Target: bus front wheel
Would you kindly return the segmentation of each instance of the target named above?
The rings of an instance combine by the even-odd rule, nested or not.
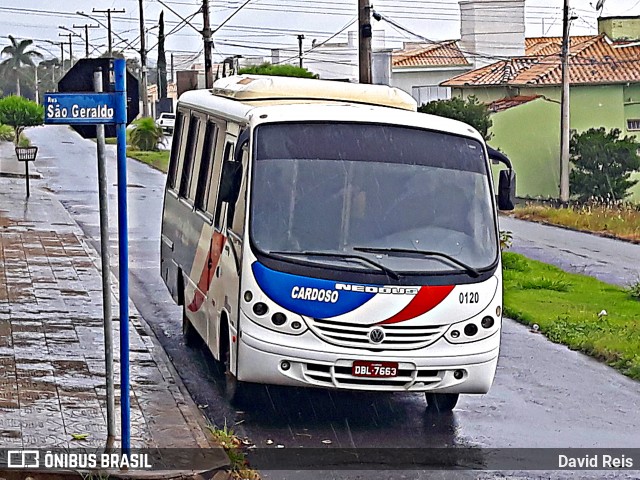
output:
[[[426,392],[425,394],[427,402],[428,409],[438,413],[444,413],[451,412],[457,404],[459,398],[459,394],[445,393],[440,393]]]
[[[226,343],[224,340],[221,345],[222,353],[221,357],[224,367],[224,384],[223,386],[226,399],[233,405],[239,404],[242,400],[246,386],[244,382],[239,381],[231,371],[231,332],[229,332],[226,338]]]

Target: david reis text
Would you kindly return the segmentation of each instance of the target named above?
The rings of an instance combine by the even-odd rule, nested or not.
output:
[[[558,468],[575,469],[592,469],[596,468],[607,469],[619,469],[623,468],[627,469],[634,467],[633,459],[624,455],[619,455],[619,456],[603,454],[599,455],[587,455],[574,457],[562,454],[558,456]]]

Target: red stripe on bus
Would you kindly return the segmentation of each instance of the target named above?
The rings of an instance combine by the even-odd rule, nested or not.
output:
[[[198,281],[193,300],[187,307],[189,311],[194,312],[198,311],[201,307],[206,297],[205,296],[209,289],[216,269],[219,263],[222,252],[226,239],[222,234],[215,232],[212,237],[207,258],[204,265]]]
[[[443,301],[451,292],[455,286],[423,286],[406,307],[390,318],[378,323],[378,325],[385,324],[390,324],[397,323],[415,318],[431,310]]]

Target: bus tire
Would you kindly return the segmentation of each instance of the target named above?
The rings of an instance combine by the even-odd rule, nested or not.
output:
[[[447,413],[452,411],[455,407],[457,403],[459,398],[459,394],[447,393],[441,393],[425,392],[428,408],[430,410],[437,413]]]
[[[201,341],[200,337],[198,333],[188,318],[186,314],[186,307],[184,304],[183,307],[182,330],[184,344],[188,347],[195,347],[199,345]]]

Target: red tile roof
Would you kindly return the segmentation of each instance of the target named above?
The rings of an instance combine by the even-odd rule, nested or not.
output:
[[[393,67],[421,67],[444,66],[471,66],[464,55],[460,50],[455,40],[433,43],[423,43],[411,44],[402,49],[393,52]]]
[[[490,112],[494,113],[506,110],[513,107],[527,103],[536,99],[541,98],[541,95],[534,95],[530,96],[518,96],[500,99],[493,102],[488,105],[488,108]]]
[[[474,86],[544,86],[561,84],[561,69],[560,52],[556,38],[546,39],[527,39],[526,48],[532,55],[504,60],[458,76],[442,83],[441,85],[451,87]],[[572,84],[610,84],[631,82],[640,83],[640,44],[619,44],[611,42],[604,34],[595,36],[571,37],[569,75]]]

